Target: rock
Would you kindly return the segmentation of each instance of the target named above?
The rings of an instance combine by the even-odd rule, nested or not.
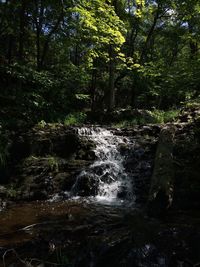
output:
[[[191,123],[193,124],[183,126],[181,130],[177,133],[175,141],[174,151],[175,163],[175,177],[174,200],[173,204],[174,208],[185,209],[191,209],[200,207],[200,174],[199,176],[200,170],[200,153],[199,155],[200,147],[200,143],[199,126],[195,123]]]
[[[0,198],[0,212],[4,210],[7,206],[7,202],[3,200]]]
[[[118,194],[117,192],[117,197],[121,199],[126,199],[128,195],[128,192],[126,187],[121,186],[119,189]]]
[[[76,180],[75,174],[68,172],[63,172],[56,174],[54,178],[54,184],[55,190],[56,192],[63,191],[70,191],[72,187]]]
[[[151,187],[149,196],[148,207],[148,214],[154,216],[162,216],[169,207],[171,206],[173,197],[174,179],[174,165],[173,158],[174,138],[176,129],[172,124],[163,128],[160,134],[158,145],[155,158],[153,174],[151,180]]]
[[[13,190],[15,190],[15,194],[10,195],[11,198],[17,200],[21,199],[28,200],[47,199],[53,194],[64,191],[70,191],[73,185],[76,181],[76,178],[80,171],[91,163],[91,161],[77,160],[68,160],[61,158],[60,157],[48,157],[31,157],[27,158],[17,166],[16,171],[16,176],[12,177]]]
[[[5,198],[7,194],[7,190],[5,186],[1,186],[0,184],[0,198]]]
[[[93,196],[97,195],[99,183],[100,182],[96,180],[94,176],[84,175],[82,175],[78,177],[77,181],[73,190],[74,190],[74,194],[76,194],[80,196]]]
[[[14,194],[8,194],[13,199],[27,199],[31,200],[39,198],[40,199],[46,199],[50,195],[63,190],[70,190],[75,181],[75,177],[83,168],[91,163],[95,159],[95,155],[93,151],[95,145],[88,139],[78,136],[76,127],[67,127],[61,124],[42,124],[37,126],[25,133],[21,133],[13,138],[13,144],[10,151],[11,156],[9,166],[12,166],[12,174],[6,182],[12,184]]]
[[[124,136],[124,140],[119,146],[120,153],[124,158],[124,166],[127,173],[131,176],[133,180],[137,203],[143,203],[147,200],[150,189],[150,179],[152,175],[154,157],[159,134],[159,143],[163,143],[162,148],[163,149],[161,158],[157,155],[154,166],[154,172],[151,184],[151,190],[149,198],[157,202],[162,201],[165,211],[170,204],[172,196],[171,188],[174,187],[174,204],[178,205],[185,203],[184,205],[189,207],[193,204],[198,205],[199,201],[199,190],[200,186],[199,177],[199,135],[199,113],[197,109],[190,109],[185,113],[189,112],[190,120],[185,123],[179,122],[164,126],[158,125],[146,125],[120,129],[109,127],[108,129],[116,135]],[[8,166],[12,171],[12,173],[8,172],[10,176],[9,180],[5,171],[4,173],[12,192],[12,199],[18,199],[22,196],[34,198],[36,196],[49,198],[47,197],[60,191],[70,190],[80,172],[94,161],[96,157],[94,152],[95,144],[85,136],[78,136],[77,131],[77,127],[67,127],[61,124],[42,124],[37,126],[25,133],[21,133],[13,139],[11,152],[12,156]],[[85,178],[87,186],[80,191],[87,195],[91,192],[94,196],[98,186],[92,177]],[[175,142],[170,141],[171,136],[166,129],[173,128],[174,124],[176,129]],[[109,183],[109,175],[107,172],[101,180]],[[103,175],[103,170],[99,168],[92,170],[99,175]],[[168,205],[164,200],[167,194],[169,196]],[[120,111],[128,116],[129,111]],[[163,178],[168,172],[168,178]],[[125,194],[119,191],[119,196]],[[96,188],[92,191],[92,184]],[[38,191],[44,192],[40,196]],[[182,197],[188,200],[181,201]],[[135,113],[131,110],[131,116]],[[168,186],[166,181],[170,180]],[[5,194],[0,192],[0,196]],[[137,112],[142,113],[138,109]],[[174,172],[174,164],[176,168]]]

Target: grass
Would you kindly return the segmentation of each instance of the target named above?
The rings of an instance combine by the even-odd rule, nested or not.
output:
[[[59,170],[59,166],[58,159],[55,157],[52,156],[48,158],[48,162],[50,167],[52,171],[54,170],[58,172]]]
[[[148,111],[148,112],[152,117],[152,122],[149,123],[165,123],[174,121],[178,115],[179,115],[180,111],[176,109],[177,110],[162,111],[164,110],[156,110],[156,109],[152,111]]]
[[[136,125],[155,124],[160,124],[175,121],[180,112],[179,110],[171,110],[167,111],[159,110],[154,109],[156,110],[148,111],[145,113],[148,115],[145,115],[137,116],[129,120],[121,120],[120,122],[112,124],[113,127],[123,128],[126,127],[131,127]]]
[[[86,114],[82,112],[74,112],[76,113],[71,113],[67,115],[64,121],[64,125],[68,125],[66,126],[73,125],[79,125],[84,123],[86,119]]]
[[[16,190],[14,185],[12,183],[9,187],[8,189],[7,187],[7,197],[13,198],[17,198],[16,197],[18,193],[17,190]]]
[[[36,124],[37,127],[41,129],[44,129],[45,127],[49,127],[53,129],[57,127],[58,125],[62,125],[63,124],[67,126],[77,126],[85,123],[87,116],[84,112],[72,112],[74,113],[70,113],[63,119],[58,119],[53,122],[47,123],[46,121],[42,120]]]

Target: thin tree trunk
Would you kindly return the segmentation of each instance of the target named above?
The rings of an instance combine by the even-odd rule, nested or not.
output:
[[[78,48],[78,44],[76,44],[75,48],[74,61],[75,66],[79,66],[79,59]]]
[[[196,57],[198,50],[198,46],[197,41],[196,41],[192,39],[191,39],[189,43],[190,49],[190,58],[193,59]],[[193,28],[193,24],[190,22],[188,23],[189,27],[189,32],[191,36],[194,32]]]
[[[155,14],[153,23],[147,35],[147,37],[141,53],[140,60],[140,62],[144,62],[146,58],[148,49],[149,47],[150,41],[154,32],[157,22],[159,18],[159,13],[160,11],[159,6]]]
[[[9,35],[8,45],[7,56],[8,64],[11,64],[12,60],[12,56],[13,46],[13,35]]]
[[[97,71],[95,67],[92,72],[92,76],[91,87],[91,111],[95,111],[95,105],[96,103],[95,104],[96,100],[95,102],[96,98],[96,87],[97,75]]]
[[[37,27],[36,32],[36,42],[37,56],[37,69],[40,70],[40,32],[39,27]]]
[[[48,50],[50,41],[53,34],[55,33],[59,26],[63,18],[63,11],[58,18],[56,23],[48,35],[44,45],[43,50],[41,56],[40,66],[41,68],[44,64],[45,60]]]
[[[134,108],[135,107],[136,93],[135,86],[133,83],[131,93],[131,107]]]
[[[109,56],[110,60],[109,61],[109,88],[108,92],[109,90],[108,99],[108,111],[112,111],[114,109],[115,105],[115,82],[114,77],[115,79],[114,72],[114,65],[115,67],[114,60],[114,54],[112,45],[110,45],[109,50]]]
[[[20,23],[19,40],[19,45],[18,56],[19,60],[23,60],[24,56],[24,39],[25,31],[25,27],[26,13],[25,15],[26,9],[26,0],[22,0],[21,8],[20,13]]]
[[[40,56],[41,58],[41,53],[40,38],[42,27],[43,18],[44,12],[44,6],[41,4],[43,3],[36,0],[33,2],[35,3],[36,13],[34,19],[35,24],[36,28],[36,56],[37,64],[37,68],[39,71],[41,67]],[[40,4],[40,11],[39,8],[39,2]]]

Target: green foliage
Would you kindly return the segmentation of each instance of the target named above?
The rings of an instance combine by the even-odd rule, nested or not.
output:
[[[194,98],[196,99],[188,100],[187,101],[182,103],[183,106],[187,108],[200,108],[200,98]]]
[[[16,197],[18,193],[14,185],[10,185],[6,192],[7,192],[7,197],[12,198],[16,198]]]
[[[58,159],[54,157],[48,157],[48,162],[52,171],[55,171],[53,170],[58,171],[59,170],[58,161]]]
[[[32,125],[40,121],[44,121],[48,122],[62,120],[71,109],[78,110],[90,104],[90,98],[88,94],[84,94],[84,89],[88,81],[88,77],[84,70],[75,66],[67,65],[65,70],[60,71],[55,69],[53,73],[46,71],[39,72],[29,67],[19,65],[17,64],[0,68],[0,73],[3,79],[4,91],[0,92],[0,100],[2,111],[5,117],[5,124],[12,128],[20,127],[23,121]],[[11,117],[9,112],[14,113]],[[9,91],[9,96],[7,96],[7,91]]]
[[[6,126],[13,129],[33,125],[43,120],[47,122],[63,121],[67,115],[89,109],[100,110],[106,109],[112,92],[116,100],[116,108],[125,108],[129,106],[135,108],[168,110],[179,106],[183,102],[191,101],[200,95],[200,56],[199,52],[200,38],[200,6],[198,0],[174,1],[170,0],[148,1],[139,0],[135,1],[115,0],[35,1],[8,1],[0,3],[1,25],[0,38],[4,41],[0,43],[0,72],[1,78],[0,101],[1,108],[0,115]],[[66,123],[72,124],[82,120],[75,114],[67,116]],[[166,121],[162,114],[155,114],[155,121]]]
[[[37,125],[38,127],[42,129],[43,127],[44,129],[46,125],[47,125],[45,121],[43,120],[41,120]]]
[[[107,1],[103,0],[87,1],[83,0],[75,7],[73,11],[79,13],[79,18],[81,29],[81,35],[86,38],[90,37],[95,46],[96,53],[98,53],[98,49],[103,45],[112,44],[121,46],[125,41],[125,37],[124,39],[123,33],[125,33],[125,28],[123,23],[116,14],[113,6]],[[90,34],[90,36],[87,35]]]
[[[175,109],[177,110],[173,110],[165,111],[164,114],[164,120],[163,118],[164,123],[169,122],[175,121],[177,118],[180,112],[180,110]]]
[[[174,121],[178,116],[179,114],[179,110],[172,110],[166,111],[158,110],[154,110],[152,111],[148,111],[152,118],[151,121],[153,123],[165,123]]]
[[[119,122],[112,124],[112,127],[122,128],[131,127],[139,124],[139,121],[137,119],[134,119],[130,120],[123,120]]]
[[[78,112],[74,113],[70,113],[69,115],[67,115],[64,121],[64,124],[67,125],[79,125],[84,123],[86,118],[86,114],[82,112]]]
[[[179,114],[179,111],[177,110],[171,110],[167,111],[157,110],[156,109],[151,111],[148,110],[144,110],[142,114],[141,112],[141,115],[134,116],[134,118],[132,119],[126,120],[122,120],[119,122],[112,125],[119,128],[120,128],[136,126],[135,125],[155,124],[160,124],[175,121]]]

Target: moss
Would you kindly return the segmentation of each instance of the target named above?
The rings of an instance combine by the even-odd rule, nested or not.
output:
[[[46,167],[52,171],[54,171],[58,172],[59,170],[59,163],[60,159],[57,157],[52,156],[48,155],[45,157],[37,157],[32,155],[30,156],[24,160],[23,165],[25,167],[31,166],[32,165],[36,167],[38,166],[42,166]]]

